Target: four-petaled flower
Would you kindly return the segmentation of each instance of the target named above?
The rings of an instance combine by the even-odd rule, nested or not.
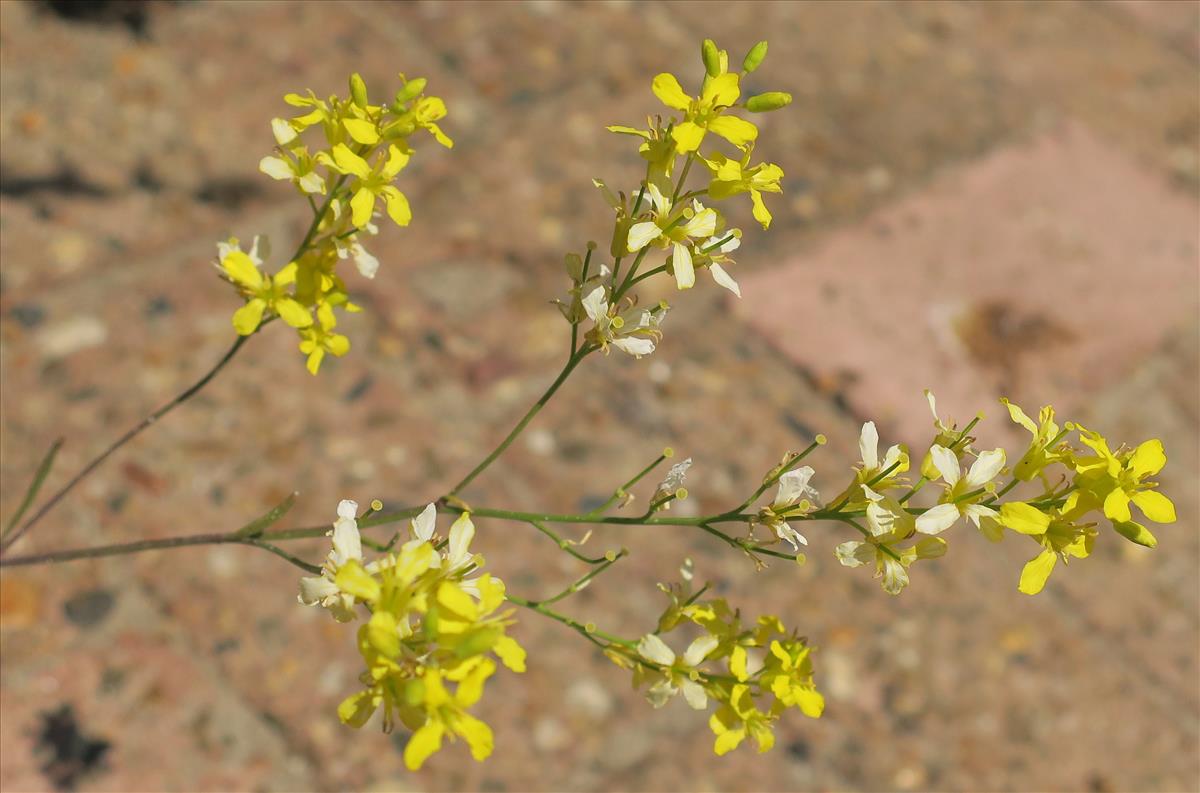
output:
[[[734,116],[722,115],[723,111],[737,102],[740,95],[739,75],[735,73],[721,74],[706,81],[700,96],[694,98],[685,93],[675,77],[668,73],[662,73],[653,78],[652,91],[667,107],[684,112],[685,120],[674,125],[670,133],[680,154],[698,150],[707,133],[711,132],[738,146],[743,146],[757,139],[758,129],[753,123]]]
[[[936,444],[929,449],[933,464],[945,482],[946,490],[941,499],[941,503],[920,515],[915,522],[917,531],[928,534],[935,535],[951,527],[961,516],[965,516],[979,528],[982,517],[995,518],[999,515],[995,509],[974,502],[983,497],[983,488],[1001,472],[1005,463],[1005,451],[999,448],[981,453],[972,465],[964,478],[955,453],[944,447]]]
[[[652,243],[664,248],[671,248],[670,265],[680,290],[691,288],[695,282],[692,252],[700,239],[711,238],[717,227],[717,215],[715,211],[704,207],[697,201],[693,201],[690,209],[686,206],[673,206],[671,199],[662,193],[657,185],[649,183],[645,189],[653,207],[652,220],[635,223],[629,229],[627,247],[629,252],[636,253]]]

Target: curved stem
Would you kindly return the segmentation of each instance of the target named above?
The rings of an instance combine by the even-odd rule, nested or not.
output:
[[[585,345],[571,355],[557,377],[508,434],[487,457],[483,460],[452,489],[443,500],[457,495],[494,462],[511,444],[553,396],[580,362],[596,348]]]
[[[0,555],[6,551],[50,511],[81,481],[104,462],[107,458],[176,407],[186,401],[211,381],[235,356],[251,336],[238,336],[234,343],[216,364],[197,381],[167,403],[144,418],[93,459],[52,496],[19,528],[0,542]]]

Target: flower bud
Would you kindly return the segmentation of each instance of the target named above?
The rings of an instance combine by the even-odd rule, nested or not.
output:
[[[721,73],[720,52],[715,43],[712,39],[705,39],[702,44],[702,61],[704,65],[708,76],[715,77]]]
[[[568,253],[565,258],[565,268],[568,275],[574,283],[580,283],[583,279],[583,262],[581,257],[575,253]]]
[[[750,97],[746,102],[745,106],[748,111],[756,113],[773,111],[786,106],[791,103],[792,97],[789,93],[776,91],[772,91]]]
[[[743,68],[744,72],[749,73],[755,71],[761,64],[767,54],[768,44],[765,40],[759,42],[752,47],[745,57],[743,63]]]
[[[364,82],[361,76],[357,73],[353,73],[349,79],[350,93],[353,103],[358,107],[362,109],[366,108],[368,103],[367,98],[367,90]]]
[[[396,104],[403,104],[411,100],[423,92],[427,84],[426,78],[416,78],[406,82],[404,86],[396,93],[395,98]]]

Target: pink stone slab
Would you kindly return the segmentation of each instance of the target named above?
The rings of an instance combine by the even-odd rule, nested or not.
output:
[[[927,439],[930,419],[921,389],[933,388],[943,412],[964,421],[981,409],[996,416],[1000,395],[1075,409],[1087,403],[1090,395],[1125,376],[1173,328],[1196,324],[1198,293],[1198,204],[1082,127],[1071,123],[1025,144],[999,150],[961,169],[946,173],[920,191],[804,249],[778,267],[742,277],[743,298],[734,309],[799,365],[809,368],[821,382],[839,382],[854,411],[878,419],[907,441]]]

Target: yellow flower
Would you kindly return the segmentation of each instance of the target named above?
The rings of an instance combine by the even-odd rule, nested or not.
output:
[[[762,192],[782,193],[779,182],[784,176],[783,169],[772,163],[761,163],[751,167],[749,163],[752,148],[748,146],[741,161],[729,158],[717,151],[709,158],[703,160],[713,174],[708,189],[709,198],[718,200],[744,192],[750,192],[754,218],[767,230],[773,218],[762,199]]]
[[[771,715],[758,710],[755,706],[751,690],[748,685],[739,683],[732,686],[727,704],[722,705],[710,718],[709,725],[716,738],[714,744],[714,753],[720,757],[735,748],[749,735],[755,740],[759,753],[766,752],[774,746],[774,737],[771,727]]]
[[[321,322],[300,330],[301,341],[299,347],[300,351],[307,356],[306,367],[315,376],[318,372],[322,361],[327,352],[339,357],[346,354],[350,347],[349,339],[343,335],[332,332],[334,324],[331,310],[327,315],[321,316]]]
[[[670,267],[680,290],[691,288],[695,283],[695,277],[692,252],[700,245],[701,241],[710,238],[715,232],[719,218],[715,210],[703,207],[698,201],[693,201],[691,207],[674,205],[671,200],[653,182],[647,184],[646,191],[652,206],[651,219],[633,224],[629,229],[627,248],[629,252],[635,253],[652,244],[671,249]]]
[[[707,133],[711,132],[720,136],[737,146],[743,146],[757,139],[758,129],[753,123],[737,117],[722,115],[725,110],[736,103],[740,95],[739,75],[732,73],[721,74],[706,81],[700,96],[695,98],[684,93],[678,81],[672,74],[662,73],[655,77],[652,86],[653,92],[666,106],[684,112],[685,120],[672,127],[671,136],[679,152],[686,153],[698,150]]]
[[[1054,419],[1055,415],[1053,407],[1048,405],[1042,407],[1036,424],[1019,406],[1002,397],[1001,402],[1005,405],[1013,421],[1029,431],[1033,436],[1030,447],[1014,467],[1013,474],[1018,480],[1029,481],[1041,474],[1048,465],[1062,459],[1063,455],[1052,451],[1049,444],[1058,437],[1059,428]]]
[[[1122,453],[1119,457],[1111,451],[1105,439],[1097,433],[1079,426],[1080,440],[1096,452],[1093,456],[1075,457],[1073,463],[1078,475],[1076,481],[1079,490],[1071,494],[1068,505],[1085,504],[1092,501],[1101,505],[1105,516],[1111,520],[1115,529],[1131,541],[1154,548],[1158,542],[1145,526],[1132,520],[1131,502],[1139,508],[1146,518],[1157,523],[1174,523],[1177,518],[1173,503],[1165,496],[1153,489],[1159,486],[1146,478],[1158,473],[1167,462],[1162,442],[1156,438],[1146,441],[1133,450]]]
[[[1021,574],[1018,588],[1022,593],[1032,595],[1041,591],[1060,558],[1066,563],[1069,557],[1084,558],[1090,555],[1096,534],[1093,523],[1079,523],[1078,518],[1088,511],[1088,507],[1065,507],[1061,510],[1045,517],[1044,529],[1033,537],[1044,547],[1042,551],[1025,565]]]
[[[311,313],[288,293],[288,287],[295,283],[297,266],[291,262],[272,277],[264,276],[250,255],[235,246],[226,251],[221,260],[221,267],[230,280],[238,287],[249,300],[233,314],[232,323],[238,334],[246,336],[255,332],[268,312],[278,315],[287,324],[296,328],[304,328],[313,325]]]
[[[350,201],[353,225],[362,229],[370,223],[376,200],[380,198],[384,199],[389,217],[399,226],[407,226],[413,217],[407,198],[391,182],[408,163],[410,155],[398,146],[389,144],[386,158],[381,156],[373,167],[344,144],[336,144],[332,150],[332,157],[323,153],[318,156],[326,165],[340,173],[355,176],[357,181],[351,186],[352,197]]]

